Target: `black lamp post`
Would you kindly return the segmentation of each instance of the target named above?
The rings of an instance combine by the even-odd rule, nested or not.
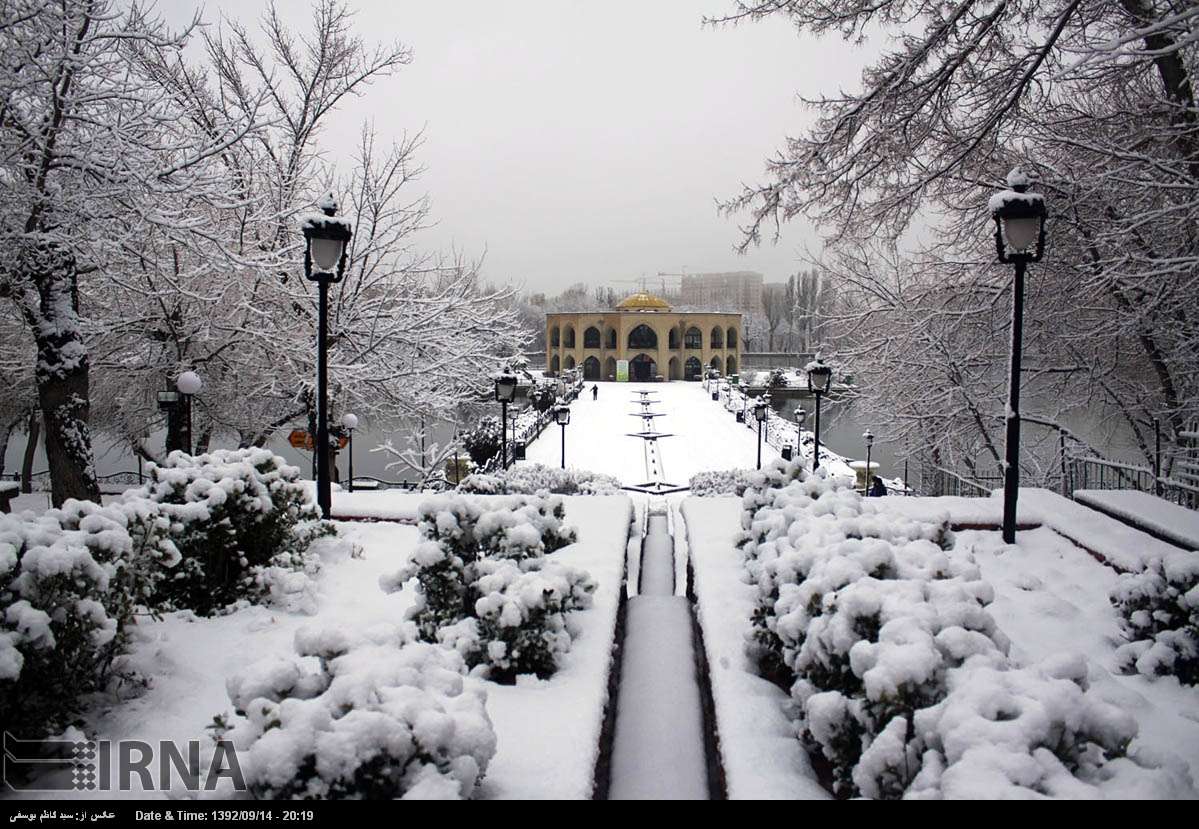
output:
[[[348,244],[352,236],[352,225],[346,220],[335,216],[339,204],[330,192],[318,204],[321,213],[310,214],[302,220],[301,227],[306,243],[304,265],[306,278],[317,283],[319,291],[319,303],[318,307],[316,448],[317,458],[317,499],[323,518],[329,518],[331,511],[331,490],[327,385],[328,292],[330,283],[340,282],[344,275]]]
[[[818,355],[807,367],[807,376],[808,390],[815,396],[814,429],[813,472],[819,467],[820,437],[820,417],[821,397],[828,392],[831,386],[833,371]]]
[[[561,428],[561,468],[565,470],[565,435],[566,427],[570,421],[571,412],[569,406],[561,405],[555,409],[555,419],[557,423]]]
[[[191,455],[194,451],[192,423],[192,397],[200,392],[203,386],[201,378],[193,371],[186,371],[177,376],[176,387],[180,395],[184,416],[185,437],[184,450]]]
[[[761,470],[762,454],[762,435],[763,425],[767,420],[769,408],[769,400],[768,396],[764,396],[754,405],[754,415],[758,425],[757,470]]]
[[[358,420],[357,416],[351,413],[346,413],[342,418],[341,422],[343,429],[347,432],[348,447],[348,488],[351,493],[354,491],[353,458],[353,433],[358,425]]]
[[[866,446],[866,468],[864,494],[869,497],[871,489],[872,478],[871,469],[871,453],[874,440],[874,436],[868,428],[863,434],[863,438]]]
[[[995,194],[989,201],[989,207],[996,226],[995,239],[998,262],[1014,264],[1015,275],[1013,289],[1009,389],[1006,413],[1006,430],[1004,476],[1004,508],[1002,534],[1005,543],[1014,543],[1019,479],[1019,444],[1020,434],[1019,393],[1021,366],[1024,280],[1027,263],[1041,261],[1044,250],[1046,209],[1042,195],[1026,192],[1031,182],[1027,174],[1018,168],[1012,170],[1007,177],[1008,190]]]
[[[518,381],[514,375],[503,373],[495,379],[495,399],[501,403],[502,415],[501,446],[501,457],[503,470],[508,468],[507,443],[507,412],[508,404],[514,400]]]

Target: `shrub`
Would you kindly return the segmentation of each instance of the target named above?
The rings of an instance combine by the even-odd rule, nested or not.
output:
[[[164,609],[187,608],[205,616],[240,601],[256,602],[305,592],[306,579],[293,574],[312,575],[319,567],[319,561],[309,550],[315,540],[335,534],[331,525],[320,520],[311,496],[300,480],[299,470],[285,464],[282,458],[265,449],[220,450],[195,457],[174,451],[162,465],[149,464],[147,484],[133,493],[156,503],[160,513],[170,521],[170,534],[183,559],[170,580],[161,583],[158,598]]]
[[[269,659],[226,683],[237,714],[233,720],[218,716],[214,724],[214,737],[233,743],[250,794],[260,799],[321,799],[468,798],[474,792],[496,750],[496,735],[486,711],[486,692],[466,676],[462,658],[452,651],[413,640],[411,626],[372,632],[357,640],[343,632],[302,630],[296,637],[297,660]]]
[[[1199,552],[1180,552],[1155,561],[1142,573],[1122,575],[1110,598],[1122,617],[1124,631],[1129,643],[1118,649],[1117,656],[1121,669],[1128,673],[1138,672],[1147,676],[1174,675],[1184,684],[1199,685]]]
[[[615,477],[583,470],[563,469],[537,464],[522,464],[502,471],[486,475],[477,474],[467,477],[458,488],[463,492],[481,494],[515,494],[534,495],[540,493],[549,493],[561,495],[613,495],[621,493],[621,484]]]
[[[21,737],[34,738],[62,730],[79,713],[84,696],[103,688],[111,675],[114,659],[125,650],[127,625],[154,592],[155,585],[178,560],[178,552],[166,536],[166,522],[157,515],[154,505],[136,498],[108,506],[72,500],[43,514],[0,515],[0,721],[21,727]]]
[[[1007,641],[985,608],[994,596],[970,556],[946,554],[951,538],[946,521],[918,522],[894,513],[882,499],[865,499],[842,485],[803,473],[784,485],[775,470],[745,492],[742,545],[747,575],[759,590],[749,649],[769,677],[789,688],[802,741],[824,772],[837,797],[991,797],[1038,794],[1088,796],[1115,790],[1176,790],[1182,779],[1123,756],[1136,723],[1085,690],[1085,660],[1059,660],[1029,669],[1017,669],[1006,658]]]
[[[479,422],[475,428],[464,433],[462,437],[463,444],[474,464],[479,467],[485,467],[491,460],[499,455],[502,437],[502,429],[499,419],[493,416],[484,416]]]
[[[586,573],[545,559],[546,555],[576,540],[573,530],[562,523],[564,512],[560,498],[511,497],[490,499],[485,506],[479,499],[444,495],[421,504],[420,539],[410,563],[393,576],[382,580],[383,588],[392,593],[413,577],[418,581],[418,597],[407,613],[423,641],[440,643],[460,653],[471,668],[478,667],[495,681],[512,682],[519,673],[550,677],[571,645],[570,612],[588,607],[595,585]]]
[[[747,488],[751,485],[752,471],[744,469],[735,469],[731,470],[707,471],[698,473],[690,479],[689,486],[691,495],[701,497],[742,496]]]

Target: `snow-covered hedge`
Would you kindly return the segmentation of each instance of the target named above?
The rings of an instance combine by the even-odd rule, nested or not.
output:
[[[691,494],[698,497],[737,496],[742,496],[747,488],[752,484],[753,471],[744,469],[731,469],[733,470],[706,471],[698,473],[691,478],[689,484]]]
[[[498,456],[501,448],[502,430],[500,419],[493,416],[483,416],[475,427],[462,435],[462,442],[475,466],[484,467],[491,461]]]
[[[1118,650],[1117,655],[1123,669],[1129,672],[1138,672],[1147,676],[1174,675],[1184,684],[1199,685],[1199,552],[1178,552],[1154,562],[1144,572],[1122,575],[1112,595],[1112,601],[1123,619],[1126,636],[1130,641]]]
[[[466,667],[461,657],[451,650],[416,641],[411,625],[363,632],[355,637],[337,630],[301,630],[296,636],[297,659],[271,659],[227,680],[227,692],[238,714],[233,718],[217,717],[213,736],[233,743],[250,794],[260,799],[455,799],[471,797],[496,750],[496,736],[486,710],[486,691],[474,680],[464,676]]]
[[[380,582],[387,592],[397,591],[410,579],[417,579],[418,599],[407,613],[425,642],[437,642],[460,653],[469,665],[496,681],[512,682],[517,675],[531,673],[545,678],[553,673],[572,642],[571,612],[589,607],[595,584],[585,572],[546,559],[546,555],[576,540],[574,531],[563,523],[564,511],[561,498],[514,496],[484,501],[460,496],[439,496],[420,504],[420,539],[410,564]]]
[[[1131,717],[1086,691],[1086,665],[1081,658],[1059,659],[1026,668],[1013,664],[1006,655],[1008,643],[985,608],[994,595],[969,555],[946,553],[952,543],[947,521],[917,521],[889,511],[885,499],[864,499],[852,489],[793,467],[767,471],[767,483],[745,491],[742,544],[747,574],[760,594],[749,648],[767,676],[789,688],[801,738],[837,796],[883,798],[928,797],[1097,796],[1131,792],[1177,793],[1186,789],[1185,777],[1125,757],[1137,727]]]
[[[268,450],[254,449],[221,450],[196,457],[173,451],[162,465],[148,464],[148,482],[128,495],[153,501],[170,524],[170,535],[183,558],[171,577],[159,585],[159,603],[167,609],[186,608],[201,614],[214,613],[238,602],[273,600],[297,610],[312,609],[312,576],[319,568],[319,559],[310,549],[317,540],[335,535],[331,525],[320,520],[317,508],[300,479],[299,470]]]
[[[157,583],[180,556],[167,535],[167,525],[152,503],[138,498],[107,506],[71,500],[42,514],[0,515],[0,721],[20,730],[20,737],[33,738],[61,730],[79,711],[83,696],[104,687],[116,658],[125,647],[126,627],[140,606],[148,603]]]
[[[481,494],[517,494],[534,495],[538,493],[549,493],[563,495],[613,495],[621,493],[621,484],[617,478],[605,474],[573,469],[563,469],[537,464],[522,464],[489,474],[475,474],[464,479],[458,489],[463,492]]]

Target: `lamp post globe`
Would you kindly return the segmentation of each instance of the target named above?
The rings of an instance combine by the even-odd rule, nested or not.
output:
[[[994,238],[998,262],[1014,266],[1009,383],[1006,420],[1004,476],[1004,501],[1002,535],[1005,543],[1014,543],[1019,480],[1020,432],[1019,399],[1021,370],[1024,285],[1027,264],[1042,260],[1045,243],[1045,222],[1048,215],[1044,199],[1040,194],[1028,192],[1033,179],[1023,170],[1016,167],[1006,178],[1007,189],[993,195],[988,204],[995,226]]]
[[[341,420],[341,424],[347,435],[348,447],[348,489],[351,494],[354,490],[353,455],[353,432],[358,426],[359,421],[357,416],[352,413],[345,413]]]
[[[327,391],[328,294],[330,285],[343,279],[348,253],[348,245],[352,238],[352,224],[345,219],[336,216],[338,205],[336,198],[330,192],[317,203],[319,212],[305,215],[301,220],[301,229],[305,242],[304,268],[306,279],[317,283],[318,289],[316,453],[317,465],[317,501],[323,517],[327,519],[331,513],[330,452]]]
[[[196,372],[190,370],[180,373],[176,379],[175,387],[180,396],[178,401],[182,404],[184,419],[184,450],[191,455],[194,450],[192,432],[192,396],[199,393],[202,389],[203,385],[201,378]]]

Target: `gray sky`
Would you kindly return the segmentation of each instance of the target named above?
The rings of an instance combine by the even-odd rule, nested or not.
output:
[[[399,40],[414,49],[414,62],[349,103],[321,142],[332,160],[353,149],[363,119],[373,119],[382,137],[426,128],[426,142],[419,156],[427,170],[419,185],[430,194],[437,226],[425,233],[425,248],[457,247],[474,256],[486,252],[485,276],[494,282],[521,281],[530,289],[553,291],[576,281],[632,287],[619,281],[677,271],[759,270],[771,281],[780,281],[796,268],[797,251],[817,238],[803,222],[787,226],[780,245],[766,244],[744,256],[736,255],[737,221],[717,215],[715,201],[738,193],[740,183],[760,178],[764,160],[811,117],[795,96],[856,86],[861,59],[838,39],[804,40],[783,20],[714,29],[702,26],[702,15],[729,11],[729,0],[540,0],[428,2],[405,0],[356,0],[358,30],[367,40]],[[205,20],[225,13],[247,22],[262,10],[263,0],[215,0],[204,4]],[[310,7],[302,0],[279,0],[286,17],[300,27]],[[169,17],[198,6],[187,0],[162,0]]]

